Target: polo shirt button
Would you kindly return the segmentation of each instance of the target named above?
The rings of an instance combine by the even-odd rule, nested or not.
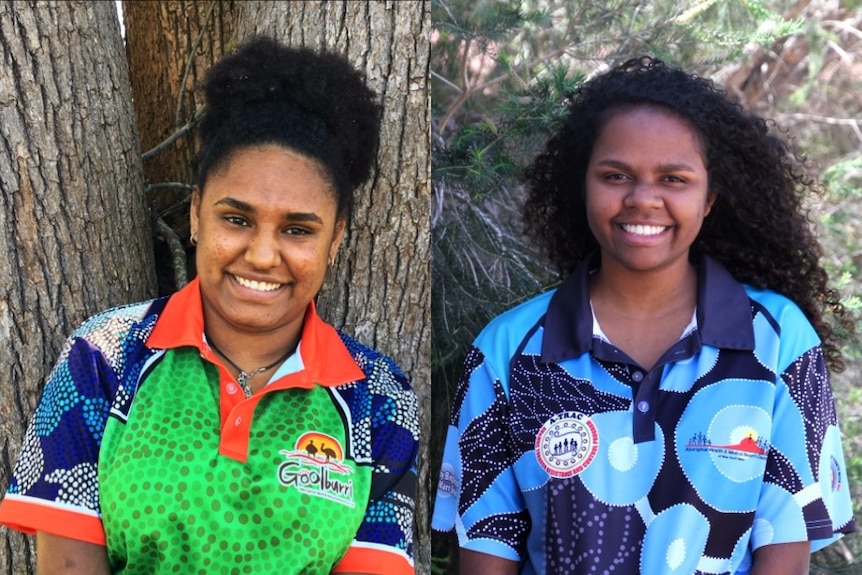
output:
[[[242,419],[241,417],[237,417],[235,421],[235,426],[240,426],[242,423]]]
[[[631,376],[634,381],[638,383],[642,381],[644,377],[643,373],[639,371],[634,371]]]
[[[231,382],[226,385],[226,391],[229,395],[233,395],[237,393],[238,389],[237,385]]]
[[[649,410],[650,406],[648,402],[646,401],[642,401],[637,404],[637,406],[638,410],[643,413],[645,413]]]

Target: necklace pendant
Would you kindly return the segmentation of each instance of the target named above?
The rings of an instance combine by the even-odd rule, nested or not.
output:
[[[250,386],[246,380],[254,375],[254,373],[248,373],[244,371],[240,371],[237,377],[238,382],[243,391],[245,398],[247,399],[251,397],[252,393]]]

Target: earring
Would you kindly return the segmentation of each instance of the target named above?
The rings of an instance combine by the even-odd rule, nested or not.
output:
[[[196,246],[197,245],[197,241],[196,232],[193,232],[190,237],[190,243],[192,246]]]

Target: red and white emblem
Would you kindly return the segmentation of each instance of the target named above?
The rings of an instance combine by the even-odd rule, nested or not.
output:
[[[578,474],[592,463],[598,450],[598,429],[588,416],[578,412],[563,412],[552,417],[542,426],[537,435],[535,445],[535,454],[540,465],[552,476],[560,478],[570,477]]]

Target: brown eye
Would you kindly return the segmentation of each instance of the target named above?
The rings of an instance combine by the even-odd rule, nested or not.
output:
[[[234,215],[229,215],[224,218],[228,223],[236,226],[243,227],[248,227],[248,223],[246,219],[242,217]]]

